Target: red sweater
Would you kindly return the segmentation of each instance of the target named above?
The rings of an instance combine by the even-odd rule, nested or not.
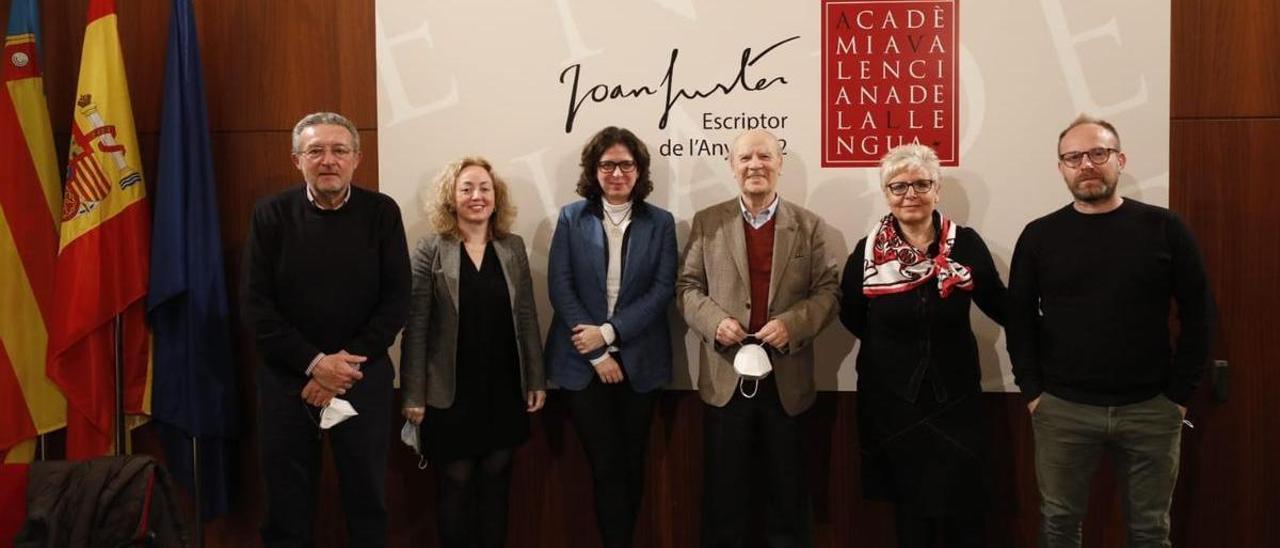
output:
[[[757,230],[743,219],[751,291],[750,314],[748,333],[756,333],[768,320],[768,308],[769,288],[771,279],[772,259],[775,235],[776,215]]]

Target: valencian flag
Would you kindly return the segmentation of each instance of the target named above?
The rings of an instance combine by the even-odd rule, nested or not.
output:
[[[149,338],[145,324],[144,298],[147,290],[149,249],[149,211],[118,34],[114,0],[90,0],[72,124],[71,138],[61,214],[60,245],[56,271],[53,320],[50,325],[48,373],[67,397],[67,458],[77,459],[104,454],[112,450],[115,396],[114,322],[123,321],[124,373],[122,381],[125,412],[131,414],[148,413],[150,378],[148,363]]]
[[[235,412],[230,328],[208,121],[197,33],[190,0],[174,0],[169,33],[159,151],[159,165],[155,181],[148,316],[155,342],[152,412],[169,457],[169,466],[181,482],[191,489],[195,472],[202,474],[201,511],[207,519],[227,511],[229,504],[231,449],[228,441],[234,436]],[[193,437],[198,439],[200,471],[192,470]]]
[[[0,304],[0,387],[0,450],[10,462],[31,460],[34,437],[65,426],[65,400],[46,375],[47,321],[50,317],[54,288],[53,279],[58,246],[58,222],[61,209],[61,189],[40,65],[38,7],[35,0],[12,0],[3,53],[3,84],[0,88]]]

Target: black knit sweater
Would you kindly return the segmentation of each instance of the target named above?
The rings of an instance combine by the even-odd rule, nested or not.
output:
[[[243,320],[253,335],[265,364],[274,371],[301,379],[317,353],[333,353],[343,350],[375,360],[386,359],[387,349],[406,322],[410,281],[407,248],[399,207],[386,195],[353,186],[348,202],[337,210],[321,210],[308,201],[304,186],[298,186],[259,201],[254,210],[246,253]]]
[[[1214,310],[1201,255],[1187,226],[1169,210],[1128,199],[1116,210],[1102,214],[1080,214],[1070,205],[1028,224],[1017,242],[1010,273],[1007,341],[1016,381],[1027,398],[1036,398],[1043,390],[1078,403],[1110,406],[1137,403],[1162,393],[1184,406],[1202,376],[1208,358]],[[1171,300],[1176,302],[1181,327],[1175,346],[1171,348],[1169,322]]]

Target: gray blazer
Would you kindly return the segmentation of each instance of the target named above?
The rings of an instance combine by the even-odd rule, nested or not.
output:
[[[403,335],[401,349],[401,384],[404,407],[450,408],[454,402],[460,267],[460,242],[452,237],[433,234],[424,237],[418,242],[411,258],[412,287],[408,322]],[[539,328],[528,259],[522,237],[512,234],[492,241],[507,282],[520,361],[523,392],[546,389]]]
[[[699,393],[706,404],[720,407],[726,405],[737,388],[738,376],[732,363],[736,348],[722,348],[715,341],[716,328],[724,318],[733,317],[745,327],[749,324],[751,306],[767,305],[769,318],[779,318],[788,328],[790,340],[786,354],[774,358],[773,369],[782,405],[789,415],[796,416],[811,406],[816,396],[812,342],[838,311],[838,281],[834,265],[826,255],[822,221],[816,214],[781,199],[775,217],[776,225],[768,303],[752,303],[744,229],[739,200],[735,198],[696,213],[676,284],[676,303],[689,327],[703,339],[698,380]]]

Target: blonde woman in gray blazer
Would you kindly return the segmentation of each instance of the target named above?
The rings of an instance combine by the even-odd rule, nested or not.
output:
[[[516,214],[505,185],[483,158],[468,157],[448,165],[436,179],[436,195],[427,209],[436,232],[419,240],[412,256],[412,286],[409,318],[402,342],[401,366],[404,416],[420,426],[425,452],[436,465],[438,477],[438,515],[441,546],[502,546],[505,541],[509,471],[513,451],[529,437],[528,415],[543,408],[546,385],[529,265],[523,240],[509,231]]]

